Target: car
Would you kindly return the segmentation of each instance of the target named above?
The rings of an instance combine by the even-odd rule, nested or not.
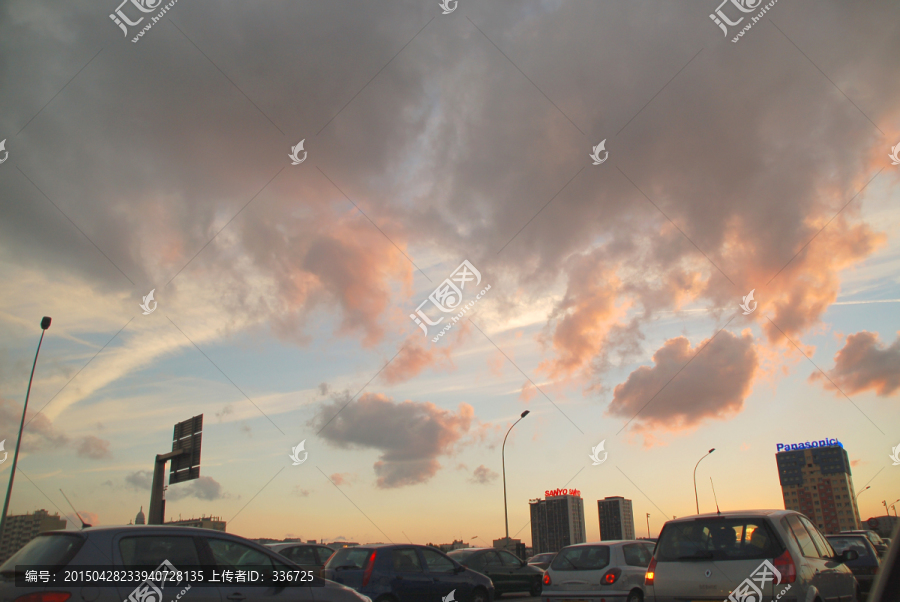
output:
[[[805,515],[791,510],[746,510],[689,516],[667,521],[663,527],[645,578],[649,602],[745,600],[791,602],[839,602],[861,601],[859,586],[847,563],[857,559],[856,551],[846,549],[838,556],[828,541]]]
[[[842,531],[841,534],[857,534],[866,536],[872,544],[879,556],[880,557],[884,555],[887,551],[888,547],[877,532],[870,530],[848,530],[846,531]]]
[[[276,543],[264,544],[269,548],[277,553],[294,562],[305,570],[312,570],[316,576],[321,576],[321,571],[330,556],[334,553],[333,549],[323,545],[285,542],[283,543]]]
[[[575,600],[587,602],[641,602],[645,600],[644,581],[645,573],[653,554],[653,543],[636,540],[610,540],[572,545],[563,548],[558,552],[544,574],[542,602],[559,602]]]
[[[447,556],[467,567],[490,578],[494,585],[496,597],[499,598],[503,593],[528,592],[533,597],[540,596],[544,571],[537,567],[528,564],[506,550],[497,550],[493,548],[467,548],[450,551]]]
[[[550,553],[544,553],[533,556],[527,560],[528,564],[539,568],[543,570],[547,569],[555,556],[556,556],[556,552],[552,552]]]
[[[889,548],[890,548],[892,541],[892,539],[887,537],[882,537],[882,542]]]
[[[856,560],[846,563],[857,579],[862,593],[867,593],[871,588],[879,569],[880,561],[878,554],[868,538],[861,534],[840,534],[838,535],[825,535],[829,542],[837,553],[841,553],[847,549],[855,550],[858,556]]]
[[[175,568],[200,566],[220,570],[239,570],[250,567],[272,570],[297,571],[300,567],[263,546],[232,534],[199,528],[156,525],[123,526],[86,528],[78,531],[50,531],[38,535],[0,566],[0,601],[55,602],[89,600],[96,602],[118,602],[136,599],[152,599],[138,594],[133,584],[127,584],[96,587],[68,587],[58,584],[67,570],[76,571],[80,567],[107,567],[120,570],[149,566],[158,567],[168,560]],[[322,587],[296,586],[280,587],[248,587],[246,582],[207,582],[200,583],[193,582],[178,592],[178,586],[162,584],[173,589],[165,592],[166,599],[206,602],[237,601],[246,600],[276,602],[327,600],[331,602],[372,602],[369,598],[351,589],[326,580]],[[17,566],[51,566],[57,577],[56,582],[44,587],[16,587],[15,570]]]
[[[490,578],[464,566],[433,547],[413,544],[368,544],[350,548],[341,548],[328,560],[322,572],[322,577],[350,587],[377,602],[492,602],[495,589]]]
[[[900,521],[896,521],[891,539],[892,544],[882,560],[880,570],[873,585],[867,602],[895,602],[900,599],[900,543],[897,538],[900,534]]]

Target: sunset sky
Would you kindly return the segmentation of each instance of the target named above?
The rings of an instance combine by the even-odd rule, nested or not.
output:
[[[596,500],[617,494],[633,500],[637,535],[656,534],[666,519],[694,513],[693,468],[710,447],[717,450],[696,471],[701,512],[715,510],[710,477],[721,509],[783,508],[775,460],[776,444],[838,438],[850,455],[863,520],[900,497],[900,469],[888,457],[900,439],[900,169],[889,156],[900,143],[900,4],[801,0],[777,3],[735,43],[709,18],[719,1],[462,1],[446,16],[435,1],[178,2],[136,42],[131,41],[153,12],[126,37],[110,17],[118,2],[15,0],[0,5],[0,135],[9,157],[0,165],[0,433],[10,458],[0,465],[0,485],[6,486],[42,316],[52,316],[35,374],[10,512],[57,511],[75,520],[59,489],[95,525],[125,524],[148,503],[154,455],[169,451],[173,423],[204,413],[201,479],[169,487],[166,517],[217,515],[239,536],[377,542],[486,542],[504,535],[501,445],[508,427],[527,409],[505,445],[510,535],[531,543],[528,500],[556,488],[575,487],[584,497],[588,540],[599,538]],[[451,314],[424,334],[409,315],[466,259],[481,273],[461,291],[470,308],[437,343],[432,340]],[[288,455],[303,440],[309,459],[295,467]],[[609,459],[595,467],[588,455],[603,440]],[[596,166],[588,154],[604,139],[608,159]],[[307,158],[296,166],[288,155],[302,139]],[[139,305],[152,289],[157,307],[147,316]],[[754,311],[744,316],[741,300],[752,291]],[[121,9],[134,20],[142,14],[131,3]]]

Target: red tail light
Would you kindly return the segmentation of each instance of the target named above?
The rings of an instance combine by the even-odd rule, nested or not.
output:
[[[653,556],[645,574],[645,585],[653,585],[655,577],[655,570],[657,563],[656,558]]]
[[[377,550],[372,552],[368,560],[367,565],[365,569],[363,577],[362,586],[367,586],[370,580],[374,565],[377,553]]]
[[[602,583],[608,585],[614,584],[618,578],[621,574],[621,568],[613,568],[605,573],[602,579]]]
[[[781,573],[782,579],[782,583],[791,583],[795,582],[797,574],[795,565],[789,551],[786,550],[780,557],[774,559],[773,566]]]
[[[549,573],[545,572],[543,578],[542,583],[543,581],[543,585],[551,585],[551,579]]]
[[[61,592],[44,592],[40,593],[35,593],[16,598],[14,602],[65,602],[71,597],[71,593]]]

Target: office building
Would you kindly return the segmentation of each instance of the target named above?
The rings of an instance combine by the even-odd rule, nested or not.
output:
[[[557,552],[564,546],[586,542],[583,501],[578,490],[564,490],[545,491],[545,499],[530,500],[530,510],[533,553]]]
[[[205,517],[171,521],[164,523],[167,525],[183,526],[216,530],[226,532],[226,522],[217,516],[211,516],[209,517]]]
[[[493,547],[496,549],[500,549],[505,550],[513,554],[522,560],[525,560],[526,556],[526,545],[519,539],[508,538],[493,539]]]
[[[38,534],[48,531],[65,529],[67,524],[66,519],[60,517],[58,513],[51,515],[45,509],[39,509],[32,514],[18,515],[8,515],[2,538],[0,542],[0,564],[20,549]]]
[[[776,458],[783,495],[785,509],[795,510],[802,513],[812,520],[823,533],[834,534],[845,530],[860,529],[860,521],[852,479],[848,454],[839,443],[817,447],[777,452]]]
[[[900,520],[897,516],[885,515],[886,516],[871,517],[864,522],[862,528],[876,532],[880,537],[891,537],[896,524]]]
[[[632,505],[632,501],[619,496],[611,496],[598,501],[599,524],[601,540],[635,540],[635,532]]]

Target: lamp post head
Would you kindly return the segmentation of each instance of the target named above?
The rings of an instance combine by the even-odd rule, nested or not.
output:
[[[522,412],[520,417],[523,418],[531,412],[528,410],[526,410]]]
[[[710,449],[708,453],[713,453],[715,450],[715,448],[711,448],[713,449]]]
[[[43,316],[41,323],[41,328],[46,331],[49,327],[51,323],[51,317],[47,316],[45,316],[44,318]]]

